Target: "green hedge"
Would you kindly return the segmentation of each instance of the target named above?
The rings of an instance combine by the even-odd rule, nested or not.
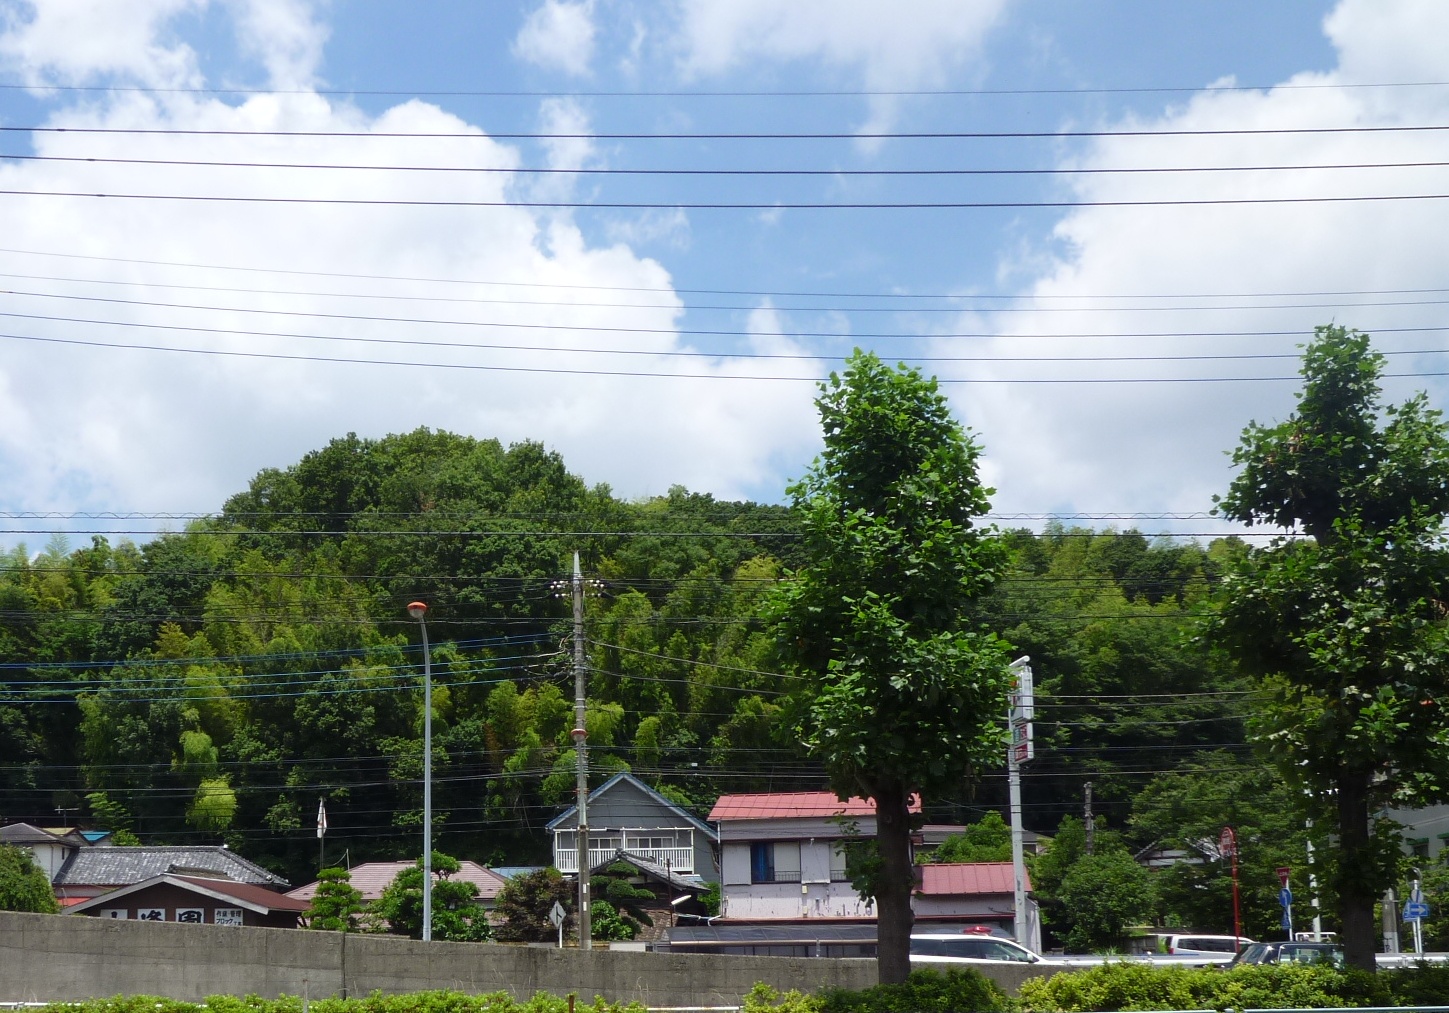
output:
[[[1120,961],[1083,970],[1030,979],[1021,985],[1018,1002],[1021,1013],[1113,1013],[1117,1011],[1270,1008],[1312,1008],[1382,1006],[1449,1005],[1449,965],[1437,964],[1382,971],[1376,974],[1314,965],[1249,966],[1232,969],[1166,967]]]
[[[767,985],[757,984],[744,999],[743,1013],[968,1013],[1013,1013],[1017,1008],[1015,1002],[993,982],[972,968],[951,968],[944,973],[928,970],[913,971],[904,983],[879,985],[859,991],[829,988],[811,996],[795,990],[781,993]]]

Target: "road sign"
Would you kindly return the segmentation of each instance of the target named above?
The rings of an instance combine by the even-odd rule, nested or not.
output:
[[[1220,855],[1227,857],[1235,855],[1237,848],[1236,835],[1231,827],[1224,827],[1220,835],[1219,842],[1219,847]]]
[[[549,913],[549,921],[556,927],[560,927],[566,918],[566,911],[560,902],[556,901],[555,902]]]
[[[1280,887],[1285,890],[1289,887],[1291,867],[1277,867],[1276,872],[1280,883]]]
[[[1409,901],[1404,905],[1402,917],[1404,921],[1418,921],[1427,919],[1430,913],[1428,904],[1421,901]]]
[[[1011,746],[1012,756],[1015,762],[1021,763],[1034,758],[1034,738],[1032,724],[1028,721],[1019,718],[1013,720],[1011,724]]]
[[[1293,894],[1289,888],[1285,887],[1280,890],[1279,899],[1281,905],[1286,909],[1292,906],[1293,900]]]

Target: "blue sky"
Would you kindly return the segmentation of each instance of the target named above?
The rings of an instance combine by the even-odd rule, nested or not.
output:
[[[1249,419],[1272,420],[1291,409],[1293,385],[1293,353],[1319,323],[1370,329],[1391,356],[1390,396],[1443,391],[1442,271],[1449,229],[1443,131],[1383,129],[1449,124],[1449,10],[1431,0],[1251,3],[779,0],[333,0],[0,0],[0,312],[0,510],[207,512],[264,466],[281,466],[349,430],[372,437],[425,425],[487,437],[544,440],[586,478],[638,497],[681,483],[722,496],[779,500],[818,448],[810,385],[857,345],[936,373],[986,448],[985,469],[1002,516],[1174,514],[1137,523],[1148,530],[1219,531],[1200,515],[1230,478],[1226,454]]]

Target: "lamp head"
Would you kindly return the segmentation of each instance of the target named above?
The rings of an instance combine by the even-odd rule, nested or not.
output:
[[[417,620],[422,621],[426,614],[428,606],[424,603],[419,601],[414,601],[407,606],[408,615]]]

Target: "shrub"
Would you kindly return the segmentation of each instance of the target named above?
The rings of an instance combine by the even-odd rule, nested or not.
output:
[[[863,990],[827,989],[818,993],[819,1013],[961,1013],[1009,1013],[1016,1005],[996,984],[973,968],[953,968],[943,973],[927,969],[912,971],[904,982],[878,985]]]
[[[426,991],[399,995],[374,994],[362,998],[313,1000],[309,1005],[314,1013],[568,1013],[568,999],[541,992],[522,1002],[503,992],[476,995],[447,991]],[[44,1007],[41,1013],[303,1013],[304,1004],[300,997],[285,996],[272,1000],[255,997],[211,996],[202,1004],[182,1002],[151,996],[117,997],[78,1003],[59,1003]],[[644,1007],[637,1003],[619,1004],[596,997],[591,1004],[576,1004],[576,1013],[645,1013]]]

